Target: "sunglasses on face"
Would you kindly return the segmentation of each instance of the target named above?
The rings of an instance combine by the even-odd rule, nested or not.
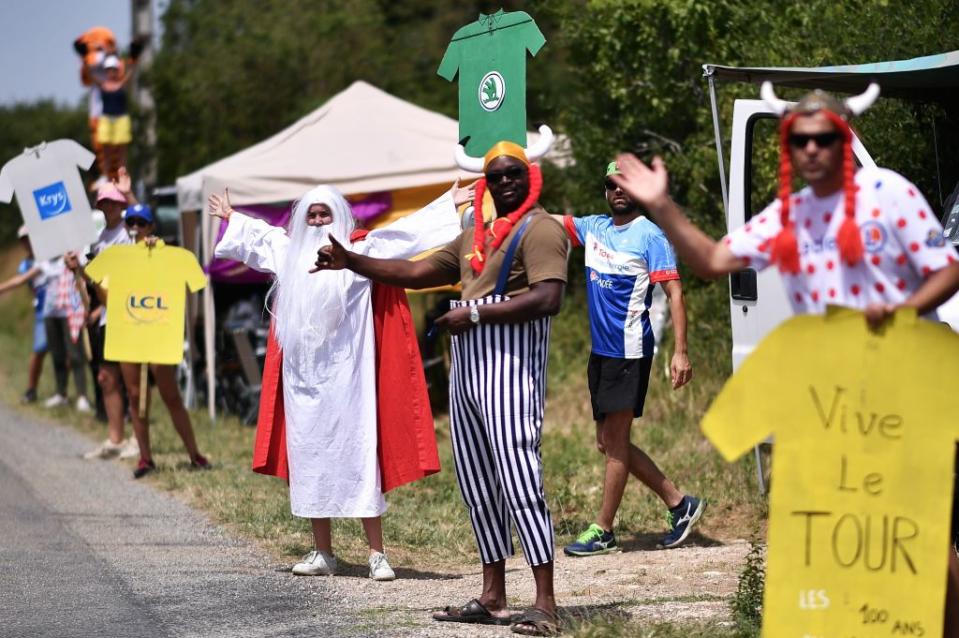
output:
[[[813,141],[818,148],[826,148],[836,143],[842,136],[837,132],[830,132],[818,134],[789,134],[788,141],[791,147],[798,149],[802,149],[806,147],[810,141]]]
[[[150,226],[151,222],[141,218],[135,217],[125,219],[125,224],[129,227],[133,227],[135,226],[140,228]]]
[[[613,191],[620,187],[619,185],[611,179],[605,179],[605,189],[608,191]]]
[[[500,181],[505,178],[511,180],[519,179],[524,173],[525,169],[519,166],[512,166],[500,171],[490,171],[485,173],[487,183],[495,183]]]

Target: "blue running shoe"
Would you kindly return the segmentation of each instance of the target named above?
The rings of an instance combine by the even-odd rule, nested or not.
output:
[[[579,535],[574,543],[565,547],[563,552],[568,556],[588,556],[619,552],[621,550],[617,543],[613,532],[607,532],[600,526],[593,523],[581,534]]]
[[[686,495],[677,507],[668,510],[667,521],[671,530],[664,538],[661,544],[663,548],[673,548],[679,546],[687,538],[695,524],[699,520],[706,508],[706,501],[692,496]]]

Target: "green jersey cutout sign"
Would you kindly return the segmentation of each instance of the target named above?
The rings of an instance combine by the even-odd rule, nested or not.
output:
[[[459,73],[459,139],[470,138],[465,148],[468,155],[481,158],[497,141],[511,141],[526,147],[526,52],[535,56],[546,41],[535,22],[527,13],[520,11],[506,13],[502,10],[490,15],[479,14],[479,20],[461,28],[454,34],[438,70],[440,76],[451,82]]]

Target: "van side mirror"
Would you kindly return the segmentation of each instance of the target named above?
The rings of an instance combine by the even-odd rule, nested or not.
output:
[[[757,273],[754,269],[748,268],[730,274],[730,289],[732,299],[740,301],[758,301],[757,284]]]

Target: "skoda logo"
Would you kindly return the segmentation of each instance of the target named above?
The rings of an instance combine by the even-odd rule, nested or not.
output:
[[[499,72],[493,71],[486,74],[480,82],[478,90],[478,97],[480,105],[485,111],[490,112],[496,111],[502,104],[505,97],[505,82],[502,75]]]

